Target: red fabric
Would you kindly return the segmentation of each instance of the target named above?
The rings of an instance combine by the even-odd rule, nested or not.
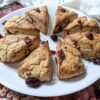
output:
[[[91,86],[83,90],[73,94],[64,96],[56,97],[47,97],[49,98],[45,97],[47,98],[39,97],[33,97],[25,95],[18,93],[15,92],[10,90],[2,85],[0,85],[0,98],[6,98],[10,99],[11,100],[22,100],[24,98],[27,100],[96,100],[96,96],[95,95],[93,86]],[[1,100],[3,99],[0,99]]]

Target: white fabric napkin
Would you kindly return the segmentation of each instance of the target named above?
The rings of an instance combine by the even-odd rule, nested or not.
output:
[[[47,4],[45,5],[53,5],[62,4],[63,2],[63,5],[71,7],[77,9],[79,9],[91,17],[93,17],[99,20],[100,20],[100,0],[0,0],[0,7],[2,7],[11,3],[15,1],[18,2],[24,6],[29,6],[34,5],[35,6]]]

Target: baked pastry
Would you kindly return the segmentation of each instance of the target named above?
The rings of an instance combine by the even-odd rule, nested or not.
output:
[[[66,26],[76,18],[78,17],[78,14],[72,11],[68,11],[70,10],[64,8],[60,6],[59,5],[56,11],[54,20],[53,33],[54,34],[61,32]]]
[[[68,37],[73,41],[74,45],[75,47],[76,45],[76,48],[80,51],[82,55],[85,59],[93,61],[95,59],[96,59],[100,58],[100,34],[98,34],[91,32],[84,32],[81,34],[76,34],[78,33],[74,34],[73,34],[66,36],[65,40],[65,42],[67,37],[68,39]]]
[[[38,38],[35,36],[21,35],[7,35],[7,36],[0,38],[0,60],[3,62],[8,62],[6,63],[10,62],[13,63],[11,62],[16,62],[22,59],[30,53],[30,52],[38,47],[40,42],[39,38]]]
[[[41,31],[42,33],[47,34],[48,30],[49,20],[49,16],[47,6],[43,6],[39,8],[34,8],[26,12],[26,17],[28,21],[32,23],[35,27]]]
[[[62,80],[64,79],[68,79],[74,77],[82,75],[84,72],[85,74],[85,68],[81,58],[81,55],[79,51],[71,45],[69,44],[71,43],[62,42],[60,41],[57,45],[57,56],[58,70],[58,78]],[[67,40],[67,41],[71,42],[68,40]]]
[[[68,34],[71,34],[79,32],[94,32],[99,33],[100,31],[100,29],[98,25],[95,20],[90,20],[85,17],[80,17],[76,19],[66,27],[65,28],[62,32],[63,37],[64,36]]]
[[[38,79],[43,82],[44,81],[51,81],[52,77],[52,68],[51,57],[51,53],[49,47],[48,42],[44,42],[44,44],[31,53],[26,59],[22,61],[18,69],[18,74],[22,77],[26,79],[30,77],[34,77]]]
[[[27,21],[25,17],[21,16],[15,16],[11,18],[4,24],[4,27],[5,35],[11,34],[15,35],[13,34],[18,34],[29,35],[33,35],[39,37],[40,35],[39,30],[34,27],[33,24],[29,23],[29,21]]]

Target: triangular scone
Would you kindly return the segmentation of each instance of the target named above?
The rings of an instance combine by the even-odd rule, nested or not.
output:
[[[100,31],[100,29],[96,21],[94,20],[90,20],[85,17],[80,17],[78,18],[72,21],[74,22],[71,23],[67,26],[65,28],[62,32],[63,37],[64,36],[68,34],[71,34],[79,32],[90,32],[88,31],[93,32],[99,33]]]
[[[76,12],[70,11],[69,10],[64,8],[60,6],[58,6],[58,7],[55,14],[54,23],[53,30],[53,34],[55,34],[62,31],[66,26],[76,18],[78,17],[78,14],[74,13]]]
[[[11,62],[16,62],[22,59],[26,56],[32,51],[38,47],[40,42],[39,38],[38,38],[35,36],[21,35],[8,35],[6,36],[1,38],[0,41],[0,60],[3,62],[8,62],[6,63],[10,62],[13,63]]]
[[[61,79],[66,79],[78,76],[83,74],[84,72],[85,74],[85,68],[81,58],[81,55],[79,51],[71,45],[70,44],[69,42],[68,44],[64,42],[59,41],[61,42],[58,42],[57,47],[57,56],[58,70],[58,78]],[[67,43],[69,41],[68,39]]]
[[[70,38],[72,40],[73,44],[81,53],[82,57],[88,60],[94,61],[92,60],[100,58],[100,34],[95,33],[91,32],[84,32],[80,34],[76,34],[78,33],[68,35],[63,39],[67,42],[66,40],[69,40],[66,38]]]
[[[26,12],[26,16],[27,20],[31,22],[34,26],[42,32],[42,33],[47,34],[48,30],[49,20],[49,16],[47,6],[43,6],[39,8],[34,8]]]
[[[15,35],[13,34],[18,34],[29,35],[33,35],[39,37],[40,35],[39,30],[34,27],[33,24],[29,23],[29,21],[27,21],[25,17],[21,16],[15,16],[11,18],[4,24],[4,27],[5,35],[11,34]]]
[[[18,74],[22,77],[26,79],[26,78],[33,77],[37,78],[41,81],[51,81],[52,77],[52,68],[51,57],[51,53],[49,47],[48,42],[44,42],[44,44],[31,53],[25,60],[21,62],[20,67],[18,69]]]

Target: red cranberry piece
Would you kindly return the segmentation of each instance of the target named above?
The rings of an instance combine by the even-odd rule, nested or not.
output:
[[[56,34],[54,34],[50,36],[53,41],[57,41],[58,39]]]
[[[43,44],[47,42],[48,44],[48,41],[42,41],[42,45]]]
[[[0,33],[0,38],[2,38],[3,37]]]
[[[40,9],[38,8],[34,9],[36,10],[36,12],[40,13]]]
[[[82,24],[81,20],[78,20],[78,23],[81,24]]]
[[[35,77],[28,77],[26,80],[26,84],[31,87],[35,87],[33,88],[38,87],[40,86],[40,80]]]
[[[28,44],[32,41],[31,40],[27,35],[24,39],[25,43]]]
[[[77,41],[72,39],[72,41],[75,47],[77,46]]]
[[[57,64],[57,58],[55,56],[55,61]]]
[[[60,33],[62,30],[62,26],[59,26],[58,29]]]
[[[6,25],[4,24],[8,21],[5,21],[1,24]]]
[[[66,30],[65,32],[68,36],[69,34],[69,30]]]
[[[64,54],[63,50],[61,50],[57,51],[58,58],[59,57],[63,59],[65,58],[65,54]]]
[[[83,27],[81,20],[78,20],[78,24],[80,25],[80,29],[84,28]]]
[[[52,50],[50,50],[52,54],[56,54],[56,51]]]
[[[62,8],[60,9],[64,14],[66,11],[66,10]]]
[[[88,39],[93,40],[94,38],[93,34],[91,33],[93,32],[88,32],[85,34]]]
[[[100,65],[100,58],[96,59],[94,59],[94,63]]]

